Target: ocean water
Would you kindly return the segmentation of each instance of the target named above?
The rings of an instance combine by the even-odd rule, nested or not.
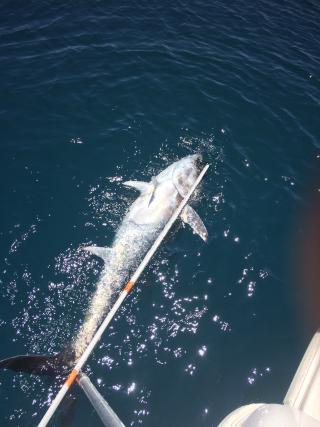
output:
[[[205,244],[185,228],[178,228],[170,235],[117,316],[88,363],[86,371],[126,426],[214,426],[235,407],[252,402],[281,402],[316,325],[307,321],[303,282],[296,281],[297,239],[304,232],[303,217],[311,195],[317,192],[315,176],[320,163],[319,80],[320,58],[320,7],[318,1],[304,0],[211,1],[67,2],[45,1],[1,2],[0,9],[0,187],[1,206],[0,241],[0,358],[26,353],[51,354],[64,350],[78,331],[102,264],[80,250],[85,244],[109,245],[135,192],[120,185],[127,179],[147,180],[171,162],[190,153],[202,152],[211,166],[202,186],[202,196],[195,207],[209,230],[209,241]],[[4,371],[0,372],[0,426],[36,426],[60,385],[43,378]],[[73,426],[101,425],[91,406],[78,390]],[[60,425],[57,416],[50,425]]]

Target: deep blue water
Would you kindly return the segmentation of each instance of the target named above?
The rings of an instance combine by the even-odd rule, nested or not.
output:
[[[120,185],[123,179],[147,179],[179,157],[201,151],[211,164],[197,209],[207,226],[210,238],[207,244],[182,227],[170,236],[122,309],[88,364],[92,379],[127,426],[214,426],[230,411],[243,404],[254,402],[281,402],[315,325],[307,324],[305,308],[301,305],[303,286],[295,283],[296,237],[304,231],[300,221],[314,187],[313,177],[319,165],[320,45],[320,7],[318,1],[288,0],[157,2],[52,2],[1,2],[0,9],[0,184],[1,188],[0,263],[1,300],[0,305],[0,358],[25,353],[51,354],[63,350],[78,330],[102,264],[81,252],[83,244],[109,245],[134,193]],[[59,385],[51,385],[44,379],[5,371],[0,374],[0,426],[36,426]],[[101,425],[87,401],[79,393],[74,426]]]

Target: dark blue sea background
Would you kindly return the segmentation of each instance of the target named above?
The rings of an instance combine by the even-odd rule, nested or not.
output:
[[[176,228],[169,236],[106,333],[87,365],[86,372],[126,426],[216,426],[231,410],[251,402],[281,402],[316,326],[307,322],[307,310],[303,304],[304,284],[296,280],[297,242],[304,229],[304,212],[317,190],[315,176],[320,160],[320,79],[320,2],[308,0],[117,1],[47,1],[2,1],[0,7],[0,217],[0,359],[19,354],[54,354],[69,346],[82,321],[103,264],[80,249],[87,244],[110,245],[121,219],[137,194],[120,183],[129,179],[148,180],[176,159],[200,151],[211,165],[195,207],[208,229],[210,239],[205,243],[186,228]],[[36,426],[61,385],[47,379],[3,370],[0,374],[0,426]],[[86,398],[75,389],[78,401],[73,426],[102,425]],[[60,425],[57,416],[50,425]]]

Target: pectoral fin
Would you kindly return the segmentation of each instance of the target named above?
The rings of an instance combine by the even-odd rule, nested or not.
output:
[[[122,184],[128,187],[131,187],[137,190],[141,193],[151,192],[153,188],[152,184],[146,182],[140,181],[127,181]]]
[[[201,219],[194,209],[190,206],[186,205],[182,212],[180,216],[184,223],[187,223],[192,228],[193,232],[197,234],[205,241],[206,241],[208,237],[208,233],[206,228]]]
[[[156,177],[152,177],[150,184],[149,183],[150,189],[150,197],[148,202],[148,206],[150,205],[154,198],[155,191],[158,183],[157,182]]]
[[[98,257],[99,257],[104,260],[104,261],[106,264],[109,260],[111,252],[112,254],[112,249],[107,247],[89,246],[88,247],[84,247],[83,249]]]

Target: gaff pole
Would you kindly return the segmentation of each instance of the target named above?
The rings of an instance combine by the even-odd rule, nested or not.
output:
[[[65,382],[55,397],[47,411],[38,425],[38,427],[45,427],[51,418],[61,402],[63,398],[72,385],[84,365],[112,319],[124,300],[130,292],[152,257],[171,228],[173,224],[179,216],[197,187],[203,178],[209,167],[208,163],[200,173],[188,193],[179,205],[155,241],[134,273],[121,292],[118,298],[100,326],[89,344],[68,376]]]
[[[125,427],[124,425],[117,415],[92,383],[87,375],[82,372],[80,372],[76,380],[88,398],[92,405],[96,411],[100,419],[105,427]]]

